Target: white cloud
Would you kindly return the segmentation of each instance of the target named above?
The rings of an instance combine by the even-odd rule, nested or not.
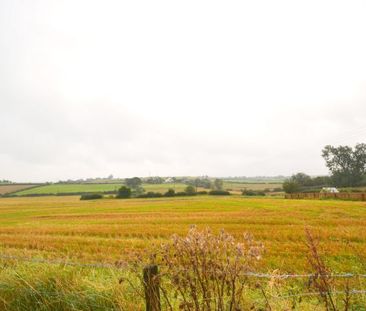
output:
[[[112,174],[122,176],[155,174],[164,175],[261,175],[288,174],[301,170],[314,174],[326,173],[320,154],[323,146],[329,143],[355,144],[365,136],[366,106],[366,42],[364,38],[366,4],[362,1],[230,1],[132,1],[24,1],[17,0],[0,3],[0,178],[19,180],[52,180]]]

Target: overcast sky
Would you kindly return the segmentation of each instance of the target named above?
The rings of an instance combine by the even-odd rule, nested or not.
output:
[[[1,0],[0,5],[0,179],[19,181],[55,181],[61,179],[103,176],[194,175],[227,176],[286,175],[301,171],[314,175],[327,173],[320,151],[327,144],[353,144],[366,141],[366,1],[255,1],[173,0],[161,1]]]

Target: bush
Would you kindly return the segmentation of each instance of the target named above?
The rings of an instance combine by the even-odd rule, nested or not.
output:
[[[286,193],[294,193],[299,192],[301,187],[300,186],[297,182],[289,180],[286,180],[283,184],[283,188]]]
[[[187,193],[185,192],[178,192],[174,195],[177,196],[187,196]]]
[[[103,195],[99,193],[85,193],[87,194],[82,194],[80,198],[80,200],[89,200],[102,199],[103,197]]]
[[[159,192],[146,192],[148,193],[138,195],[137,198],[156,198],[163,197],[163,194]]]
[[[195,193],[198,195],[206,195],[209,193],[206,191],[199,191]]]
[[[230,195],[230,192],[222,190],[213,190],[208,193],[210,195]]]
[[[194,186],[190,185],[186,187],[185,192],[187,195],[194,195],[196,194],[196,190]]]
[[[246,190],[243,190],[242,193],[242,195],[247,196],[265,196],[265,192],[263,191]]]
[[[174,189],[169,189],[164,195],[164,196],[169,197],[174,197],[176,194]]]
[[[185,238],[174,234],[171,243],[162,246],[154,255],[155,262],[161,268],[161,286],[164,292],[168,289],[181,299],[179,310],[233,310],[244,310],[238,306],[244,305],[246,286],[249,282],[246,274],[255,271],[263,250],[263,245],[257,242],[249,235],[244,235],[240,242],[223,230],[217,236],[208,229],[200,231],[193,227]],[[173,295],[162,295],[167,305],[174,305]]]
[[[122,198],[120,199],[124,198],[122,199],[130,198],[131,196],[131,189],[125,186],[122,186],[118,191],[116,197],[117,198]]]

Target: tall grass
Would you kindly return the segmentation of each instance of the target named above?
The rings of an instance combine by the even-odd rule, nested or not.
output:
[[[136,296],[128,284],[119,283],[122,274],[131,279],[133,276],[122,270],[108,269],[95,269],[48,265],[40,264],[16,264],[2,263],[0,273],[0,310],[8,311],[19,310],[25,311],[34,310],[50,311],[91,310],[143,310],[143,301]]]
[[[360,291],[366,290],[366,278],[350,278],[336,279],[335,272],[327,266],[327,261],[312,234],[307,230],[307,271],[311,274],[311,278],[284,278],[279,271],[272,271],[265,274],[257,274],[258,264],[262,259],[262,255],[265,250],[262,244],[255,241],[249,234],[239,241],[225,231],[214,234],[209,229],[199,230],[193,226],[186,236],[173,236],[169,243],[164,244],[154,252],[147,251],[148,256],[138,256],[139,259],[127,265],[116,264],[115,268],[98,268],[71,266],[60,264],[21,263],[14,260],[0,261],[0,310],[8,311],[23,310],[61,311],[72,310],[144,310],[144,302],[142,269],[146,263],[154,263],[159,265],[160,273],[157,277],[160,283],[162,310],[207,311],[280,310],[323,310],[336,311],[363,310],[366,303],[366,295]]]

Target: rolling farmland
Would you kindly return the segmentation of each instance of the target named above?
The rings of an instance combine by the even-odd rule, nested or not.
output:
[[[92,192],[100,192],[115,191],[122,185],[118,184],[50,184],[31,189],[26,189],[22,191],[17,192],[16,195],[22,196],[20,195],[47,194],[69,193]]]
[[[237,237],[247,231],[252,233],[259,240],[265,243],[267,251],[264,269],[276,269],[296,271],[304,270],[304,228],[307,226],[320,236],[321,242],[331,255],[333,266],[346,270],[358,262],[354,254],[362,254],[366,257],[366,206],[365,202],[321,201],[245,198],[237,196],[219,198],[207,196],[184,198],[137,199],[119,200],[108,199],[93,201],[79,201],[78,196],[66,197],[18,198],[0,199],[0,243],[2,252],[11,254],[52,258],[66,257],[78,260],[110,262],[119,258],[128,258],[131,253],[165,241],[174,233],[185,234],[192,223],[202,227],[208,226],[215,230],[224,228]]]
[[[30,184],[3,184],[5,185],[0,185],[0,195],[17,192],[23,190],[35,187],[38,185]]]
[[[117,191],[122,184],[120,183],[92,183],[78,184],[49,184],[29,189],[23,187],[16,188],[17,184],[13,186],[15,190],[11,192],[18,191],[14,194],[20,196],[27,195],[45,195],[50,194],[54,195],[59,194],[67,194],[93,192],[112,192]],[[281,188],[283,184],[269,183],[270,184],[262,183],[250,183],[228,182],[224,182],[224,188],[227,189],[234,193],[241,193],[242,189],[257,190],[263,190],[268,189]],[[162,184],[143,184],[142,186],[147,193],[148,191],[165,193],[169,189],[175,189],[176,192],[184,191],[187,185],[182,183],[166,183]],[[198,188],[199,191],[208,189]],[[2,187],[7,187],[5,186],[0,186],[0,192]]]
[[[32,189],[17,192],[16,195],[22,196],[23,195],[35,195],[67,193],[72,194],[72,193],[93,192],[111,192],[116,191],[120,188],[122,184],[105,183],[97,184],[89,183],[87,184],[56,184],[46,185]],[[147,191],[166,192],[170,188],[176,189],[176,191],[183,191],[186,185],[182,184],[143,184],[144,189]]]
[[[282,188],[282,183],[250,183],[231,181],[225,181],[224,184],[224,188],[226,189],[230,189],[230,191],[238,193],[241,193],[242,190],[246,190],[263,191],[267,189],[272,190],[276,189],[277,188]]]
[[[132,288],[142,286],[128,267],[137,253],[143,255],[146,250],[150,252],[167,242],[174,233],[184,236],[193,223],[202,229],[209,226],[216,233],[223,228],[241,242],[246,231],[252,233],[255,239],[264,243],[265,250],[263,258],[257,267],[259,273],[306,273],[306,252],[304,229],[309,228],[320,240],[319,246],[327,256],[327,264],[336,272],[364,273],[366,253],[366,202],[311,200],[291,200],[267,198],[248,198],[233,195],[229,197],[204,196],[172,198],[80,201],[78,196],[65,196],[0,198],[0,306],[2,310],[115,310],[144,310],[144,300]],[[304,284],[296,280],[290,280],[277,288],[285,296],[294,292],[301,296],[304,290]],[[323,310],[315,297],[297,301],[296,310]],[[246,293],[248,301],[254,302],[257,310],[263,310],[267,302],[252,290]],[[293,302],[286,300],[280,301],[271,299],[272,310],[287,310]],[[100,268],[89,265],[95,263],[106,267],[122,261],[122,268]],[[262,283],[271,293],[271,282],[264,279]],[[352,286],[364,286],[355,280]]]

